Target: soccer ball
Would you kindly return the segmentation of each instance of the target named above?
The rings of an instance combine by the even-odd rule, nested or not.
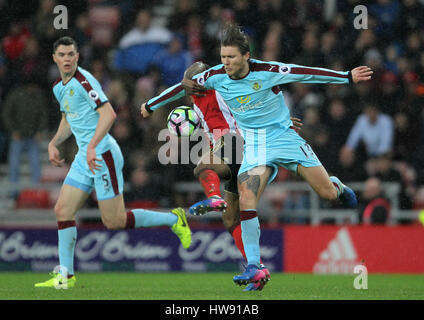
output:
[[[194,134],[200,125],[200,119],[196,112],[191,108],[187,106],[180,106],[171,111],[168,117],[167,122],[167,126],[171,134],[180,137],[186,137]]]

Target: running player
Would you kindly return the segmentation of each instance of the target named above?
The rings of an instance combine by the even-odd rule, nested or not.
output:
[[[291,128],[292,122],[279,85],[293,82],[346,84],[370,80],[373,72],[369,67],[363,66],[344,72],[320,68],[315,68],[277,62],[266,62],[250,58],[250,48],[247,36],[236,25],[228,25],[223,31],[221,39],[221,64],[211,68],[194,77],[198,84],[183,88],[181,84],[177,84],[164,91],[160,96],[151,99],[140,108],[143,115],[184,95],[186,90],[201,92],[207,89],[213,89],[219,92],[227,104],[241,130],[245,141],[243,162],[238,174],[238,183],[240,214],[243,244],[248,263],[245,272],[232,278],[236,284],[244,284],[260,281],[266,277],[260,269],[260,227],[256,207],[265,188],[275,177],[279,166],[281,166],[299,175],[307,181],[320,197],[330,200],[340,199],[346,206],[354,209],[357,205],[356,195],[336,177],[330,177],[308,144]]]
[[[167,226],[178,236],[184,248],[188,248],[191,243],[191,233],[184,210],[180,207],[165,213],[141,209],[136,209],[126,212],[123,197],[123,157],[119,146],[114,138],[108,133],[116,117],[114,110],[104,94],[98,81],[87,71],[77,66],[79,55],[76,42],[71,37],[63,37],[54,42],[53,59],[59,69],[61,77],[54,83],[53,92],[60,105],[62,116],[57,132],[49,144],[48,149],[49,159],[54,166],[61,166],[64,161],[61,157],[57,147],[73,134],[77,140],[78,150],[63,185],[58,199],[54,209],[58,226],[58,250],[60,269],[51,279],[44,282],[35,284],[35,287],[73,287],[76,281],[74,273],[74,251],[77,235],[75,216],[94,188],[96,192],[102,221],[108,229],[127,229],[144,227]]]

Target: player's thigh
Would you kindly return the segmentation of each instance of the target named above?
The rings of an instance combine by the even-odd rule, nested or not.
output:
[[[326,170],[323,166],[305,167],[299,164],[297,169],[297,173],[311,186],[314,191],[318,193],[318,194],[327,198],[331,198],[331,193],[336,192],[333,185]]]
[[[240,210],[256,209],[258,202],[264,191],[269,179],[273,169],[268,166],[259,166],[254,168],[247,171],[243,172],[238,175],[238,180],[239,202]]]
[[[67,184],[63,184],[57,201],[54,210],[58,221],[64,221],[73,220],[77,211],[83,206],[89,195],[90,194],[80,189],[73,186]]]
[[[104,224],[108,229],[121,229],[125,227],[126,221],[126,213],[123,195],[119,193],[119,195],[110,199],[102,200],[98,200],[98,206],[101,213],[101,217]]]
[[[224,199],[227,203],[227,207],[225,211],[222,215],[223,224],[227,229],[239,223],[240,221],[239,194],[235,193],[225,190],[224,193]]]
[[[230,175],[230,170],[228,166],[221,157],[220,157],[211,151],[210,151],[206,154],[202,156],[194,170],[194,174],[197,178],[201,171],[209,169],[215,171],[220,177],[221,178],[225,179],[229,179]]]

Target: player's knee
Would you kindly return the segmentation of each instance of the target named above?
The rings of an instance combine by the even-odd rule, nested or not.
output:
[[[256,197],[252,192],[248,191],[243,191],[245,192],[240,192],[239,201],[239,206],[241,210],[247,209],[251,209],[256,207],[256,203],[257,203]]]
[[[227,215],[225,212],[222,216],[222,219],[224,227],[228,230],[229,230],[233,229],[235,225],[236,225],[240,222],[238,218],[231,216],[227,216]]]
[[[126,222],[124,219],[121,219],[118,217],[111,219],[106,218],[102,218],[102,221],[105,227],[109,230],[121,230],[125,228]]]
[[[57,221],[66,221],[71,219],[73,215],[69,211],[66,207],[59,202],[57,202],[54,207],[54,211]]]

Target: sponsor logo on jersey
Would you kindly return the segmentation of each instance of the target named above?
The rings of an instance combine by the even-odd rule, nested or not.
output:
[[[248,104],[246,103],[250,102],[251,98],[248,94],[247,96],[241,96],[236,98],[237,101],[242,104]]]

